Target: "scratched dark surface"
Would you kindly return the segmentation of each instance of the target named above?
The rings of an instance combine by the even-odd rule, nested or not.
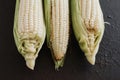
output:
[[[106,25],[105,30],[104,36],[102,42],[101,42],[99,51],[96,58],[96,65],[94,66],[92,66],[89,64],[84,56],[83,52],[80,50],[76,40],[73,33],[72,28],[71,28],[70,32],[70,36],[69,45],[65,61],[64,67],[59,70],[60,71],[55,71],[53,62],[51,57],[50,50],[47,48],[46,43],[44,45],[36,61],[36,63],[35,70],[33,71],[30,70],[26,67],[25,62],[21,55],[18,52],[14,42],[13,33],[13,20],[14,16],[15,0],[0,0],[0,80],[120,80],[120,8],[120,0],[100,0],[102,8],[104,15],[105,21],[110,23],[110,25]]]

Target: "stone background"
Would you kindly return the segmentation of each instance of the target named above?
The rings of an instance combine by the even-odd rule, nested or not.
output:
[[[102,9],[104,14],[105,22],[108,22],[112,25],[108,25],[106,24],[104,36],[102,42],[101,42],[99,51],[96,57],[96,64],[95,66],[91,66],[87,61],[83,53],[80,49],[74,36],[73,31],[71,26],[70,35],[69,45],[65,61],[64,67],[59,69],[59,71],[55,71],[54,66],[54,65],[50,52],[51,51],[47,48],[46,41],[36,61],[36,63],[35,70],[33,71],[30,70],[26,67],[25,62],[23,58],[18,52],[16,47],[15,44],[13,36],[13,25],[14,17],[15,1],[17,0],[0,0],[0,80],[120,80],[120,0],[100,0]]]

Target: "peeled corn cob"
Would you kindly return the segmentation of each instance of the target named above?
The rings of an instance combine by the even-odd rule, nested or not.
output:
[[[43,15],[42,0],[16,0],[16,5],[15,18],[14,27],[13,31],[16,45],[19,52],[24,58],[26,62],[27,67],[33,70],[35,65],[35,61],[41,48],[43,44],[45,39],[45,35],[46,33],[44,21],[43,17],[44,17]]]
[[[58,68],[63,66],[64,58],[64,57],[66,53],[68,43],[69,33],[69,0],[44,0],[45,14],[45,20],[47,28],[47,40],[48,46],[51,50],[52,52],[52,56],[55,63],[55,68],[58,69]]]
[[[98,51],[99,45],[101,41],[104,31],[104,22],[103,15],[100,5],[99,0],[71,0],[71,9],[72,17],[73,27],[75,35],[80,47],[83,51],[84,52],[87,59],[90,63],[94,65],[95,63],[95,57]]]

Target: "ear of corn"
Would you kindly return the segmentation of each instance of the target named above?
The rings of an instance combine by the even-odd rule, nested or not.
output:
[[[45,38],[45,34],[46,34],[43,16],[42,1],[43,0],[16,0],[16,7],[15,14],[14,27],[13,31],[16,45],[19,52],[24,58],[26,62],[26,64],[30,69],[34,69],[35,63],[35,61],[42,46],[44,42]]]
[[[86,57],[89,62],[94,65],[95,63],[95,58],[96,54],[98,51],[99,45],[101,41],[104,31],[104,23],[102,9],[101,11],[99,0],[71,0],[71,7],[72,19],[73,27],[75,35],[80,47],[85,54]]]
[[[69,0],[44,0],[45,14],[45,18],[47,29],[47,41],[48,45],[52,52],[52,56],[55,63],[55,68],[58,69],[58,67],[63,66],[64,58],[67,48],[68,43],[69,31]]]

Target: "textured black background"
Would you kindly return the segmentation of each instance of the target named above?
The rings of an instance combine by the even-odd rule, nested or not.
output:
[[[44,45],[36,61],[36,63],[35,70],[33,71],[30,70],[26,67],[25,62],[21,55],[18,52],[14,42],[13,33],[13,22],[14,16],[15,0],[0,0],[0,80],[120,80],[120,8],[120,0],[100,0],[104,16],[106,22],[110,22],[111,25],[106,25],[105,30],[104,36],[100,46],[100,48],[96,58],[96,65],[94,66],[92,66],[89,64],[84,56],[83,52],[79,49],[79,47],[75,38],[71,26],[70,38],[69,45],[66,58],[65,63],[63,68],[60,68],[59,72],[54,70],[54,64],[51,57],[50,50],[47,48],[46,43]]]

